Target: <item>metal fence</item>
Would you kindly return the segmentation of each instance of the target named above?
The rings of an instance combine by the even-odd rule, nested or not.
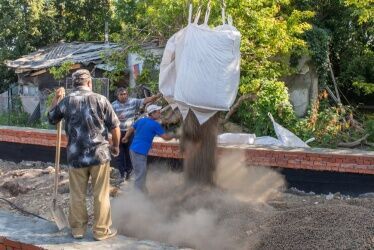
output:
[[[93,84],[93,92],[98,93],[108,98],[109,100],[109,79],[107,78],[92,78]],[[70,77],[68,78],[66,78],[65,88],[67,91],[68,92],[72,90],[73,88],[72,82],[72,78]]]
[[[48,96],[54,91],[50,89],[46,89],[40,92],[35,86],[21,86],[13,83],[8,90],[0,94],[0,125],[13,126],[20,126],[44,128],[50,128],[46,119],[46,112],[48,104]],[[109,99],[109,78],[93,78],[93,91],[105,96]],[[67,94],[73,90],[72,82],[72,78],[67,78],[65,84]]]
[[[38,96],[25,96],[17,94],[10,94],[10,90],[0,95],[0,125],[17,126],[30,126],[35,123],[31,120],[36,120],[40,118],[40,104]]]

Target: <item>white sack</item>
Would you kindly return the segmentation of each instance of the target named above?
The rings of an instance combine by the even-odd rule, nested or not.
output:
[[[283,146],[292,147],[302,147],[309,148],[309,146],[307,144],[294,134],[285,128],[280,125],[276,122],[275,121],[272,115],[269,113],[268,115],[273,123],[274,129],[279,141],[281,141]]]
[[[279,140],[273,137],[269,136],[264,136],[260,137],[256,137],[255,142],[254,144],[259,145],[264,145],[279,146],[283,146],[282,142]]]
[[[254,134],[240,133],[223,133],[225,134],[220,134],[217,139],[218,143],[225,144],[254,144],[256,137],[256,135]]]

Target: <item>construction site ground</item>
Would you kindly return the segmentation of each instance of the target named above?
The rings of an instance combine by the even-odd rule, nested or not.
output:
[[[167,211],[171,217],[184,217],[178,219],[178,223],[174,222],[172,229],[164,229],[156,212],[151,212],[150,216],[137,217],[132,222],[129,216],[131,209],[146,214],[148,210],[157,210],[157,202],[153,208],[137,207],[133,204],[151,204],[144,201],[137,203],[136,198],[124,198],[127,189],[131,184],[119,184],[116,171],[113,171],[111,181],[111,200],[114,205],[114,225],[120,229],[121,235],[111,240],[96,243],[89,232],[85,239],[78,241],[71,238],[68,231],[58,232],[53,222],[45,221],[32,216],[23,214],[5,201],[0,199],[0,236],[40,246],[47,249],[171,249],[175,248],[222,249],[374,249],[374,192],[349,196],[338,193],[323,194],[307,193],[291,188],[284,188],[276,195],[269,196],[263,202],[255,204],[244,200],[231,198],[229,194],[223,194],[219,191],[210,189],[198,190],[199,196],[195,195],[196,190],[192,188],[176,201],[168,201],[156,193],[162,188],[153,188],[149,190],[150,198],[161,200],[171,208]],[[5,198],[21,208],[50,220],[49,208],[51,204],[53,177],[54,173],[53,164],[40,162],[25,162],[17,163],[0,160],[0,198]],[[62,166],[59,193],[60,202],[67,215],[69,200],[68,174],[66,166]],[[174,210],[173,205],[182,207],[190,212],[195,210],[194,217],[190,214],[182,216]],[[87,201],[90,225],[92,222],[92,194],[89,189]],[[182,231],[182,234],[174,235],[166,230]],[[200,217],[208,223],[199,228],[198,224],[202,223]],[[207,212],[214,211],[216,217],[211,218]],[[168,192],[176,193],[177,186],[173,189],[169,187]],[[154,231],[165,231],[170,236],[163,235]],[[135,230],[136,224],[148,224]],[[201,198],[201,193],[205,193],[210,198]],[[154,181],[159,183],[162,177],[158,176]],[[213,231],[210,234],[199,230]],[[188,228],[191,223],[195,228]],[[191,200],[196,201],[192,207]],[[181,221],[188,221],[184,225]]]

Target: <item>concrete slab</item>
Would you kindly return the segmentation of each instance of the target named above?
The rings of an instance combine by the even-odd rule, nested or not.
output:
[[[137,249],[148,250],[152,249],[161,250],[174,250],[179,248],[152,241],[139,240],[121,235],[105,241],[94,241],[92,234],[90,230],[84,239],[80,240],[76,240],[71,237],[68,230],[60,231],[60,233],[54,223],[37,218],[24,216],[20,215],[12,214],[4,210],[0,210],[0,236],[3,236],[11,240],[34,245],[47,249],[63,249],[70,250],[83,249],[81,250],[90,249]]]

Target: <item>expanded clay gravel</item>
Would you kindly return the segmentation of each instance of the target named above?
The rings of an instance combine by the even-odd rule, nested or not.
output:
[[[285,211],[279,212],[266,220],[262,227],[264,228],[261,244],[257,247],[260,249],[374,249],[374,207],[368,208],[351,205],[344,202],[331,202],[329,203],[320,204],[298,208],[291,208]],[[367,200],[368,204],[374,205],[373,200]]]
[[[225,227],[235,235],[234,239],[226,239],[229,241],[245,243],[246,249],[360,249],[374,249],[374,193],[358,197],[353,197],[335,194],[329,196],[300,192],[292,192],[288,190],[279,196],[268,201],[264,204],[259,204],[255,206],[237,200],[212,194],[211,199],[201,203],[207,208],[214,207],[221,218],[220,225]],[[54,165],[37,162],[23,162],[18,164],[0,160],[0,196],[8,199],[27,210],[45,217],[50,218],[47,212],[51,201],[53,173],[46,173],[47,167]],[[21,192],[14,197],[6,188],[10,185],[1,186],[8,181],[13,181],[19,184],[21,188],[26,188],[26,193]],[[62,205],[67,213],[68,207],[68,189],[66,181],[60,189]],[[0,202],[0,209],[15,213],[18,211],[9,207],[6,203]],[[188,210],[189,204],[194,200],[186,199],[181,201]],[[89,211],[92,215],[92,195],[88,199]],[[67,178],[66,168],[63,168],[65,182]],[[112,184],[115,185],[115,179],[112,179]]]

